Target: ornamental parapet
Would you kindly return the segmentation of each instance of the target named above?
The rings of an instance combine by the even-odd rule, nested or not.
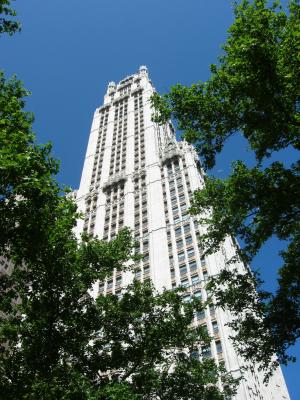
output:
[[[176,148],[174,148],[160,154],[161,161],[161,165],[163,165],[165,164],[170,160],[181,157],[183,155],[182,151]]]
[[[66,194],[66,198],[76,201],[77,193],[78,191],[76,190],[74,190]]]
[[[101,113],[101,111],[105,110],[106,108],[108,110],[110,108],[110,104],[106,104],[98,108],[98,112]]]
[[[146,172],[145,168],[143,168],[137,171],[132,174],[132,178],[133,180],[143,178],[145,175],[146,177]]]
[[[125,88],[130,87],[132,84],[132,80],[129,81],[122,84],[120,84],[118,85],[117,90],[121,90]]]
[[[120,101],[126,98],[129,98],[130,94],[131,93],[127,93],[125,94],[124,94],[120,96],[115,99],[114,98],[113,105],[114,105],[118,103]]]
[[[139,87],[137,88],[136,88],[131,91],[131,95],[133,95],[139,92],[142,92],[144,90],[143,87]]]
[[[104,191],[108,190],[111,187],[117,185],[121,182],[125,182],[127,179],[127,178],[124,172],[122,172],[120,173],[115,175],[110,178],[103,184],[102,189]]]
[[[97,199],[98,193],[98,189],[94,188],[85,196],[85,199],[86,203],[92,202],[91,201],[92,199],[95,200]]]

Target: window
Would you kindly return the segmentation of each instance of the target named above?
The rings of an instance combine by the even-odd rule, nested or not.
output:
[[[189,280],[187,279],[183,279],[181,282],[181,286],[186,287],[190,286],[189,285]]]
[[[117,286],[121,285],[122,281],[122,276],[117,276],[116,279],[116,286]]]
[[[182,217],[183,222],[184,221],[188,219],[189,219],[189,214],[183,214]]]
[[[200,282],[199,276],[197,275],[193,275],[191,278],[192,285],[194,285]]]
[[[193,257],[195,254],[194,248],[192,247],[188,249],[187,250],[187,256],[189,257]]]
[[[182,204],[181,206],[181,210],[182,212],[186,210],[187,209],[187,205],[186,204]]]
[[[107,282],[107,289],[111,289],[113,286],[113,280],[111,280]]]
[[[177,237],[181,235],[181,227],[179,227],[175,229],[175,234]]]
[[[185,226],[184,224],[183,230],[184,228],[184,233],[186,233],[190,232],[190,226],[191,225],[187,224]]]
[[[185,195],[183,194],[182,193],[179,197],[179,202],[181,202],[185,200]]]
[[[209,346],[203,346],[201,350],[202,350],[202,354],[203,358],[207,358],[211,357],[211,347]]]
[[[181,239],[179,240],[177,240],[176,243],[178,249],[182,248],[183,246],[183,240]]]
[[[145,266],[144,269],[144,275],[148,275],[150,272],[150,267],[149,266]]]
[[[135,271],[135,278],[138,279],[141,277],[141,270],[139,269]]]
[[[178,212],[178,207],[176,206],[172,208],[172,211],[173,215],[177,214]]]
[[[211,304],[209,307],[210,313],[211,316],[215,316],[215,309],[214,305]]]
[[[217,321],[213,321],[212,324],[213,331],[216,335],[219,331],[219,329]]]
[[[217,341],[215,342],[216,346],[217,354],[223,353],[222,352],[222,346],[221,341]]]
[[[175,219],[174,217],[174,224],[176,224],[180,222],[180,217],[176,217]]]
[[[187,268],[185,264],[183,265],[182,265],[179,267],[180,275],[183,275],[187,273]]]
[[[192,243],[192,236],[187,236],[186,239],[186,244],[188,245]]]
[[[196,261],[193,261],[189,263],[189,267],[191,272],[196,270],[197,269],[197,265]]]
[[[200,300],[202,299],[202,294],[200,290],[194,292],[194,297]]]
[[[101,292],[101,294],[104,290],[104,284],[100,284],[99,287],[99,292]]]
[[[206,281],[208,278],[208,273],[205,269],[205,271],[203,271],[203,279]]]
[[[184,303],[187,303],[191,301],[191,296],[189,295],[185,295],[185,297],[184,295],[182,299]]]
[[[178,252],[178,260],[181,261],[185,259],[185,255],[184,252],[180,252],[179,254]]]
[[[198,312],[197,311],[196,316],[197,320],[201,320],[205,318],[205,311],[203,310]]]

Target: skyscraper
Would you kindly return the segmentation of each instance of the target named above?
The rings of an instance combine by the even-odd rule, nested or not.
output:
[[[215,275],[225,267],[226,260],[235,254],[234,242],[228,237],[219,252],[203,258],[197,243],[197,237],[205,228],[198,223],[197,217],[191,217],[188,212],[193,191],[204,186],[203,172],[196,153],[192,146],[184,141],[177,141],[173,126],[169,124],[162,127],[158,126],[151,121],[152,112],[149,99],[155,90],[148,76],[147,67],[141,66],[138,73],[127,77],[117,84],[110,82],[104,98],[104,104],[95,110],[79,189],[75,195],[79,210],[86,217],[78,222],[77,233],[84,231],[106,240],[112,239],[120,229],[126,226],[132,229],[136,239],[140,244],[140,251],[143,255],[143,259],[137,267],[135,272],[115,273],[105,282],[98,282],[93,289],[93,293],[96,297],[99,293],[121,295],[123,290],[134,278],[143,281],[150,279],[158,290],[174,288],[180,285],[185,287],[184,301],[189,301],[192,295],[206,300],[205,282],[211,275]],[[232,333],[226,324],[231,318],[230,313],[210,306],[206,311],[195,316],[194,324],[205,324],[213,339],[210,348],[199,350],[200,357],[214,357],[217,363],[222,361],[234,376],[239,376],[241,366],[245,364],[235,351],[229,338]],[[268,386],[264,386],[262,382],[263,377],[253,365],[249,370],[240,385],[236,399],[240,400],[253,399],[281,400],[290,398],[280,369],[276,371]],[[241,263],[236,265],[241,271],[245,268]]]

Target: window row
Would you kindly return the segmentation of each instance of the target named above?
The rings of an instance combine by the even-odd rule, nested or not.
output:
[[[203,358],[208,358],[212,357],[212,350],[210,345],[206,345],[208,346],[202,346],[200,351],[197,349],[192,350],[190,353],[191,358],[199,360],[201,356]],[[217,355],[220,356],[221,356],[223,352],[222,345],[220,340],[216,341],[215,342],[215,346]]]

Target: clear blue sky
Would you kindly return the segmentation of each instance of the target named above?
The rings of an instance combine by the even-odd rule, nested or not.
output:
[[[170,86],[179,82],[188,85],[199,80],[205,80],[209,75],[209,65],[215,62],[226,36],[226,31],[233,20],[231,2],[226,0],[62,0],[43,1],[39,0],[16,0],[15,6],[23,26],[22,32],[10,38],[0,38],[0,67],[9,75],[15,73],[32,93],[26,107],[34,113],[36,118],[35,129],[39,142],[53,141],[55,156],[61,160],[60,182],[78,188],[93,112],[102,102],[107,83],[112,80],[117,81],[136,71],[140,65],[147,65],[153,82],[159,92],[166,92]],[[268,288],[274,288],[276,277],[271,271],[274,265],[280,266],[280,259],[276,255],[281,244],[273,239],[253,264],[260,267]],[[214,171],[217,176],[226,176],[229,170],[230,162],[238,157],[250,163],[253,159],[240,138],[236,138],[228,144]],[[298,363],[283,368],[292,400],[300,398],[300,345],[291,350],[299,357]],[[293,158],[293,153],[286,152],[278,156],[281,160]]]

